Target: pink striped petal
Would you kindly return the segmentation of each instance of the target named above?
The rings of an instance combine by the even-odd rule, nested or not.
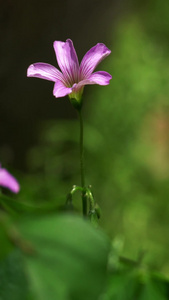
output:
[[[98,43],[87,52],[83,58],[80,67],[80,72],[81,80],[84,76],[85,78],[89,76],[90,76],[98,64],[112,52],[102,43]]]
[[[74,85],[72,84],[78,81],[79,65],[78,59],[73,43],[70,39],[67,39],[66,42],[56,41],[53,44],[57,60],[58,64],[60,68],[63,73],[65,79],[67,83],[67,84]]]
[[[2,168],[0,168],[0,186],[7,188],[13,192],[16,193],[18,193],[20,189],[19,183],[17,181],[6,169]]]
[[[96,72],[90,75],[88,79],[90,81],[94,83],[95,84],[103,85],[107,85],[109,84],[111,79],[112,79],[112,76],[108,73],[104,71],[99,71],[97,72]]]
[[[57,80],[54,86],[53,93],[53,94],[56,98],[63,97],[71,93],[72,92],[72,88],[69,88],[65,86],[62,82],[58,80],[58,82]]]
[[[104,71],[100,71],[96,72],[92,74],[87,78],[89,79],[85,79],[81,81],[75,86],[73,87],[78,90],[80,88],[85,85],[90,85],[94,84],[103,85],[107,85],[109,84],[111,79],[112,79],[112,76],[108,73]]]
[[[30,77],[35,77],[51,81],[62,80],[64,80],[63,77],[62,73],[53,66],[49,64],[39,62],[41,63],[36,63],[29,66],[27,70],[27,76]]]

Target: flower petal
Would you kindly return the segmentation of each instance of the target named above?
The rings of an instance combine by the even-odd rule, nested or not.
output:
[[[63,74],[53,66],[49,64],[39,62],[41,63],[36,63],[29,66],[27,70],[27,76],[30,77],[35,77],[51,81],[61,80],[65,80],[63,78]]]
[[[82,80],[85,77],[87,77],[92,74],[92,73],[98,64],[106,57],[111,53],[111,49],[110,51],[103,43],[98,43],[87,52],[83,58],[81,63],[80,66],[80,75]]]
[[[72,88],[69,88],[65,86],[62,82],[58,80],[58,82],[57,80],[54,86],[53,93],[53,94],[56,98],[63,97],[71,93],[72,92]]]
[[[78,82],[79,66],[79,64],[77,56],[73,43],[70,39],[67,39],[66,42],[56,41],[53,44],[56,55],[57,61],[60,68],[63,73],[64,76],[67,83],[68,85],[69,83],[71,87],[74,84],[72,83]]]
[[[20,188],[19,184],[15,178],[5,169],[4,168],[0,168],[0,186],[1,186],[5,187],[11,190],[12,192],[17,193],[19,192]]]
[[[81,81],[76,85],[73,87],[77,90],[81,87],[85,85],[99,84],[100,85],[107,85],[109,84],[111,79],[112,79],[112,76],[108,73],[104,71],[99,71],[97,72],[96,72],[92,74],[87,78],[89,79],[85,79]]]
[[[90,75],[88,79],[89,80],[95,84],[103,85],[107,85],[109,84],[111,79],[112,79],[112,76],[108,73],[104,71],[100,71],[96,72]],[[91,82],[90,84],[92,84]]]

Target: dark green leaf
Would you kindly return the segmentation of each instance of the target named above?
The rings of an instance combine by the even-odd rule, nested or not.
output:
[[[11,198],[6,196],[6,195],[1,194],[0,197],[0,203],[4,209],[10,213],[14,214],[15,213],[40,213],[52,211],[56,210],[58,203],[57,202],[46,204],[47,203],[38,206],[34,205],[30,205],[29,203],[24,203]]]
[[[29,293],[27,280],[25,274],[23,270],[23,265],[22,256],[19,251],[14,250],[5,260],[4,260],[0,262],[0,300],[29,300],[31,299]]]
[[[134,300],[138,299],[136,297],[138,287],[138,283],[134,273],[132,272],[121,271],[112,275],[111,277],[107,291],[108,300]]]
[[[167,291],[167,284],[166,282],[159,279],[160,280],[154,280],[151,278],[149,278],[147,282],[142,286],[142,290],[140,294],[139,300],[168,300]]]
[[[160,276],[156,276],[147,270],[143,269],[135,268],[135,270],[132,265],[126,269],[121,269],[117,272],[113,272],[110,276],[109,283],[106,292],[106,296],[105,300],[161,300],[168,300],[169,292],[169,282],[164,278]]]

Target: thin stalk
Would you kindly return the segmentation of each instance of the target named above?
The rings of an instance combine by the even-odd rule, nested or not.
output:
[[[82,194],[82,202],[83,216],[86,217],[87,215],[87,197],[85,189],[85,183],[84,166],[84,152],[83,139],[84,133],[83,124],[83,120],[81,110],[78,111],[78,112],[80,124],[80,165],[81,181],[81,185],[83,189]]]

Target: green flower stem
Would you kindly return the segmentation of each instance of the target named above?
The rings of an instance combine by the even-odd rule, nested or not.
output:
[[[85,187],[85,183],[84,168],[84,154],[83,139],[83,120],[81,111],[79,111],[79,115],[80,127],[80,159],[81,175],[81,185],[83,189]]]
[[[81,109],[79,109],[78,112],[80,124],[80,162],[81,178],[81,186],[83,190],[82,191],[82,202],[83,216],[86,217],[87,215],[87,197],[85,187],[85,183],[84,166],[84,154],[83,137],[83,131],[84,133],[83,126],[83,120],[82,116]]]
[[[81,186],[77,186],[75,184],[72,188],[72,190],[70,192],[71,196],[72,195],[77,191],[83,191],[83,188]]]
[[[90,210],[95,210],[95,203],[92,192],[91,192],[90,188],[87,188],[86,190],[88,198],[89,198],[90,204]]]

